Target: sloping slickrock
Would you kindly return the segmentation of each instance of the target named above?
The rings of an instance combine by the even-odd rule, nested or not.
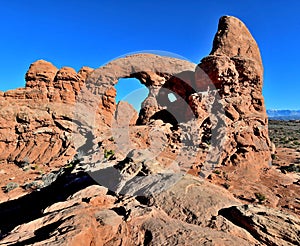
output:
[[[121,197],[117,198],[107,194],[107,189],[97,185],[93,185],[82,190],[69,197],[67,201],[56,203],[45,209],[42,217],[30,222],[16,227],[10,234],[0,241],[0,245],[12,246],[13,245],[78,245],[82,246],[89,245],[187,245],[252,245],[257,242],[241,229],[231,230],[225,228],[226,223],[222,222],[223,228],[217,226],[205,228],[191,221],[184,221],[184,218],[172,218],[157,206],[145,205],[145,202],[141,203],[136,199],[132,197]],[[185,180],[185,181],[177,185],[177,189],[188,190],[194,188],[195,192],[191,193],[191,199],[196,199],[199,193],[205,196],[205,192],[214,188],[211,184],[204,190],[199,186],[188,188],[196,182],[190,175]],[[191,208],[186,204],[181,207],[187,210]],[[232,197],[226,200],[232,200],[231,204],[237,204]],[[206,211],[201,211],[202,217]],[[235,232],[231,235],[229,231]],[[203,186],[208,185],[206,182]],[[197,207],[201,209],[205,207]]]
[[[229,207],[235,204],[240,204],[231,194],[223,188],[213,185],[206,181],[201,181],[197,178],[193,178],[188,175],[179,181],[169,189],[158,195],[156,202],[167,214],[173,218],[179,219],[188,223],[204,226],[207,226],[213,216],[217,216],[220,209],[224,207]]]
[[[300,245],[300,221],[299,217],[294,216],[290,214],[285,213],[281,211],[266,207],[258,205],[245,205],[241,206],[234,206],[229,208],[221,209],[220,214],[231,221],[235,224],[244,228],[248,231],[257,239],[267,245]]]

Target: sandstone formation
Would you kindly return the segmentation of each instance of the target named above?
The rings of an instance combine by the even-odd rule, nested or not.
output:
[[[174,59],[148,55],[135,55],[116,60],[96,70],[86,81],[88,87],[94,94],[102,96],[103,107],[100,112],[108,118],[112,118],[115,110],[114,95],[110,93],[114,85],[120,78],[133,77],[138,79],[149,88],[149,94],[142,105],[137,124],[148,125],[151,119],[162,120],[173,125],[196,121],[195,129],[198,140],[194,140],[194,145],[208,141],[212,146],[208,151],[202,148],[198,149],[199,155],[194,167],[197,171],[204,162],[204,169],[209,169],[213,166],[226,165],[242,165],[255,168],[266,167],[270,162],[270,148],[271,144],[268,137],[267,120],[266,112],[262,95],[263,76],[263,69],[258,46],[245,25],[239,20],[233,17],[225,17],[220,18],[219,29],[214,40],[214,44],[210,55],[204,58],[196,69],[188,62],[179,62]],[[167,98],[170,93],[176,96],[176,100],[172,102]]]
[[[255,41],[243,23],[235,18],[225,16],[220,19],[219,25],[219,29],[214,39],[214,44],[211,52],[209,56],[203,59],[199,65],[200,71],[196,71],[196,83],[203,78],[203,70],[204,76],[208,76],[219,91],[221,102],[224,108],[226,131],[226,139],[224,143],[225,148],[221,158],[221,164],[237,165],[238,163],[250,166],[254,164],[263,166],[270,161],[270,142],[268,137],[267,118],[262,92],[263,77],[262,76],[262,64],[259,51]]]
[[[245,228],[261,242],[270,245],[300,245],[299,231],[300,233],[300,223],[299,218],[292,215],[280,212],[272,209],[257,205],[244,205],[242,206],[236,206],[224,209],[219,213],[221,214],[234,223],[239,225],[243,228]]]
[[[0,241],[0,245],[32,244],[43,245],[155,245],[171,244],[176,245],[199,245],[203,244],[214,245],[252,245],[257,242],[248,232],[240,228],[236,228],[229,222],[217,218],[219,206],[240,204],[228,193],[213,185],[206,186],[191,176],[188,176],[168,192],[170,194],[162,194],[161,198],[157,198],[158,204],[147,205],[147,200],[132,197],[122,198],[109,195],[107,189],[97,185],[90,186],[72,195],[65,201],[54,204],[44,209],[42,217],[15,228],[9,236]],[[176,192],[183,195],[187,189],[191,191],[190,198],[195,200],[202,195],[212,197],[211,207],[204,207],[199,204],[197,208],[187,204],[183,204],[169,216],[165,213],[172,211],[174,204],[165,202],[166,196],[169,201],[177,199]],[[205,220],[210,219],[212,214],[215,221],[219,220],[219,227],[207,225],[212,222]],[[223,200],[221,205],[214,198],[216,189],[222,197],[216,198]],[[207,208],[211,211],[206,213]]]
[[[236,18],[228,16],[224,16],[220,18],[219,23],[218,30],[214,39],[213,43],[213,47],[210,55],[219,55],[223,56],[224,55],[230,57],[245,57],[243,58],[254,60],[259,71],[262,72],[263,68],[259,49],[256,42],[247,28],[241,21]],[[262,73],[259,75],[262,76]]]
[[[47,164],[56,160],[63,162],[72,156],[68,151],[71,144],[70,134],[73,130],[72,121],[73,118],[71,105],[75,103],[76,95],[79,93],[87,74],[93,70],[85,67],[77,73],[71,68],[64,67],[59,70],[50,63],[42,60],[32,63],[26,75],[26,85],[25,89],[20,89],[3,93],[0,100],[1,106],[1,113],[0,117],[1,125],[0,133],[1,137],[0,142],[0,159],[9,161],[21,166],[23,162],[34,163]]]
[[[71,68],[64,67],[59,70],[49,63],[44,61],[38,61],[32,64],[26,75],[26,88],[13,91],[5,92],[2,97],[2,113],[1,149],[3,153],[0,158],[15,163],[21,163],[25,158],[31,163],[48,163],[53,160],[66,161],[71,155],[68,151],[71,142],[68,135],[74,128],[75,118],[74,113],[86,112],[88,107],[96,117],[93,122],[97,122],[97,129],[112,125],[112,121],[116,110],[116,104],[115,100],[116,92],[113,86],[120,78],[135,77],[149,88],[149,96],[145,99],[136,124],[148,125],[152,119],[175,124],[196,120],[195,130],[200,142],[211,142],[211,150],[199,149],[199,161],[195,161],[196,170],[206,161],[210,165],[234,165],[242,163],[246,165],[257,162],[257,166],[266,166],[270,160],[270,143],[267,132],[267,119],[262,94],[262,67],[260,55],[256,43],[247,29],[238,19],[231,17],[221,17],[211,54],[202,60],[195,70],[194,64],[176,59],[147,54],[141,55],[134,55],[116,60],[94,71],[84,67],[77,73]],[[35,142],[44,143],[44,147],[38,146],[38,154],[35,150]],[[168,97],[170,93],[176,96],[175,102],[170,102]],[[87,106],[81,110],[79,104],[83,101]],[[132,118],[123,124],[133,125]],[[95,138],[103,133],[95,131]],[[88,96],[81,98],[85,93],[80,93],[81,88]],[[66,104],[75,105],[74,108],[64,106]],[[89,100],[97,103],[86,104]],[[120,117],[117,113],[117,124]],[[12,105],[17,105],[13,110]],[[214,152],[211,156],[208,152]],[[62,157],[67,154],[67,158]]]
[[[66,67],[58,69],[50,63],[42,60],[33,63],[26,74],[26,85],[24,89],[23,88],[2,93],[0,97],[0,162],[8,170],[6,176],[2,179],[2,186],[10,182],[9,178],[17,179],[21,186],[36,177],[36,174],[28,174],[27,170],[32,168],[36,172],[47,173],[52,169],[63,165],[69,160],[71,160],[76,152],[72,143],[72,132],[75,125],[73,119],[73,106],[77,95],[80,91],[86,77],[93,69],[84,67],[77,73],[71,68]]]
[[[271,160],[271,143],[268,136],[267,119],[262,93],[263,79],[263,68],[258,46],[245,25],[235,17],[225,16],[220,19],[211,54],[202,59],[199,65],[183,60],[151,54],[137,54],[117,59],[95,70],[84,66],[77,72],[71,68],[64,67],[59,69],[50,63],[42,60],[33,63],[26,74],[26,88],[0,93],[0,181],[3,191],[0,196],[0,245],[189,245],[290,245],[299,243],[299,217],[282,212],[276,194],[269,194],[265,198],[259,191],[273,192],[274,187],[267,187],[261,179],[283,181],[290,185],[297,186],[299,181],[284,176],[269,165]],[[149,89],[149,94],[143,102],[139,114],[126,102],[116,102],[116,84],[120,78],[136,78]],[[281,191],[278,183],[275,191]]]
[[[192,63],[187,61],[174,58],[166,57],[150,54],[136,54],[115,60],[95,70],[94,73],[89,76],[86,82],[87,88],[94,94],[101,97],[103,106],[101,112],[106,111],[111,112],[110,117],[107,114],[107,119],[113,117],[115,109],[115,95],[111,94],[111,91],[114,90],[114,86],[120,78],[136,78],[149,89],[149,95],[142,104],[142,108],[139,117],[138,124],[147,124],[151,116],[162,109],[162,106],[158,104],[157,97],[160,89],[168,79],[177,74],[186,71],[190,71],[195,69],[195,65]]]

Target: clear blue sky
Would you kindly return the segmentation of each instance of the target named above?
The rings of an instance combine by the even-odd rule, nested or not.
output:
[[[300,77],[298,73],[300,65],[300,1],[296,0],[250,0],[238,1],[234,0],[200,1],[167,1],[157,0],[149,1],[133,0],[122,1],[80,0],[42,0],[36,1],[26,0],[11,0],[1,2],[0,25],[1,34],[0,49],[0,91],[24,86],[24,75],[31,63],[39,59],[48,60],[58,67],[67,66],[73,67],[77,70],[84,65],[96,68],[117,57],[130,52],[145,50],[162,50],[172,52],[183,56],[196,63],[210,52],[213,38],[216,31],[219,17],[223,15],[233,15],[244,21],[259,44],[262,54],[265,70],[264,94],[267,108],[290,109],[299,109]]]

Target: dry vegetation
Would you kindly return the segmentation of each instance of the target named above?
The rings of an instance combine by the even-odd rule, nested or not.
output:
[[[269,123],[269,133],[271,141],[277,146],[275,147],[286,148],[290,148],[299,149],[300,151],[300,120],[283,121],[275,120],[270,120]]]

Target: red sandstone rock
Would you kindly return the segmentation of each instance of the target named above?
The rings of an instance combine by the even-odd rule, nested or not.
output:
[[[262,75],[263,68],[262,63],[260,52],[257,44],[245,24],[237,18],[230,16],[224,16],[220,18],[219,23],[218,30],[215,36],[213,43],[213,47],[210,55],[218,55],[230,57],[241,57],[254,60],[260,70],[259,75]]]
[[[75,150],[71,140],[71,133],[74,127],[73,116],[75,99],[83,85],[83,81],[92,70],[86,67],[81,69],[78,74],[71,68],[63,68],[59,70],[49,62],[40,60],[33,63],[26,74],[26,88],[8,91],[3,93],[0,99],[1,112],[0,113],[0,151],[1,149],[0,159],[13,165],[14,172],[18,174],[19,182],[22,183],[26,182],[26,174],[21,168],[27,165],[29,169],[35,166],[39,168],[41,172],[48,170],[51,162],[51,168],[62,165],[73,158]],[[4,184],[9,181],[3,180]]]
[[[49,62],[42,60],[38,60],[30,65],[30,67],[26,74],[25,78],[26,82],[26,87],[32,88],[37,87],[42,87],[42,88],[46,87],[53,86],[53,81],[56,74],[58,70],[56,67]]]
[[[164,211],[172,211],[173,205],[163,201],[166,196],[161,197],[156,206],[146,206],[142,204],[134,198],[125,198],[116,200],[113,196],[107,195],[103,187],[95,186],[90,186],[69,198],[66,202],[54,204],[43,211],[43,217],[19,226],[13,229],[12,233],[0,241],[0,245],[12,245],[19,243],[33,242],[37,244],[44,245],[50,244],[53,245],[113,245],[117,243],[121,245],[136,245],[149,244],[160,245],[167,242],[173,245],[194,245],[211,242],[215,245],[251,245],[258,242],[248,233],[242,229],[234,229],[230,222],[223,221],[219,218],[220,227],[215,226],[211,227],[204,225],[199,221],[205,221],[210,217],[210,213],[206,213],[206,207],[200,205],[195,211],[191,210],[191,204],[182,204],[181,210],[177,210],[173,211],[170,217]],[[189,176],[170,191],[171,196],[168,196],[168,200],[176,199],[175,192],[179,192],[178,195],[186,193],[185,190],[191,190],[190,199],[195,200],[203,195],[213,196],[218,199],[213,193],[215,188],[220,189],[209,184],[200,182]],[[221,204],[234,205],[240,204],[231,196],[229,192],[224,192],[227,194],[220,195],[225,199]],[[217,217],[217,206],[214,198],[209,204],[213,205],[208,209]],[[36,237],[41,231],[47,231],[48,237]],[[110,201],[105,203],[94,203],[94,198]],[[200,217],[193,219],[193,213]]]
[[[221,17],[211,54],[202,60],[198,67],[186,61],[149,54],[138,54],[115,60],[96,70],[84,67],[77,73],[71,68],[64,67],[59,70],[50,63],[42,60],[32,64],[26,74],[26,88],[0,93],[0,162],[6,171],[0,173],[2,187],[13,180],[23,183],[36,179],[37,174],[23,172],[22,166],[42,166],[42,171],[49,172],[54,168],[62,166],[75,157],[75,147],[88,147],[83,157],[88,158],[88,164],[93,164],[101,171],[101,165],[116,165],[129,153],[127,161],[120,171],[138,178],[148,172],[157,174],[180,169],[195,174],[210,172],[211,163],[226,171],[210,175],[208,179],[219,184],[225,180],[224,187],[218,187],[198,178],[187,175],[168,189],[149,197],[124,196],[115,194],[100,186],[90,186],[75,193],[66,200],[50,205],[35,219],[19,225],[0,241],[0,245],[30,244],[45,245],[149,245],[259,245],[257,238],[274,243],[296,242],[300,239],[296,233],[299,223],[297,218],[287,216],[278,211],[253,208],[246,211],[230,192],[239,195],[246,185],[259,189],[258,181],[262,172],[270,160],[270,142],[267,129],[267,120],[262,93],[262,62],[257,44],[244,24],[235,17]],[[114,86],[120,78],[135,77],[149,88],[149,96],[144,100],[137,123],[142,126],[133,126],[136,119],[135,111],[123,101],[117,106],[115,101],[116,93]],[[126,139],[111,137],[111,129],[129,125]],[[105,155],[106,151],[117,150],[121,143],[132,139],[124,153],[115,153],[114,160]],[[236,222],[223,213],[228,206],[231,212],[239,212],[237,219],[244,223],[244,227],[236,226]],[[22,191],[20,187],[0,198],[2,201],[19,196]],[[133,183],[131,189],[148,188],[148,183]],[[170,91],[178,99],[171,103],[167,96]],[[260,220],[262,212],[269,214],[265,221]],[[270,196],[271,206],[276,206],[276,198]],[[261,226],[268,227],[271,220],[270,230],[260,230]],[[80,178],[66,181],[65,187]],[[267,178],[283,178],[278,174]],[[116,136],[124,136],[123,132],[117,132]],[[288,232],[282,232],[281,228],[286,228]],[[185,147],[189,150],[184,152],[181,147]],[[249,218],[254,220],[249,226]],[[148,163],[149,156],[154,159]],[[175,128],[178,122],[181,128]],[[89,133],[93,138],[86,138]],[[285,218],[294,223],[289,224]],[[94,163],[93,154],[97,157]],[[127,109],[118,111],[122,107]]]

